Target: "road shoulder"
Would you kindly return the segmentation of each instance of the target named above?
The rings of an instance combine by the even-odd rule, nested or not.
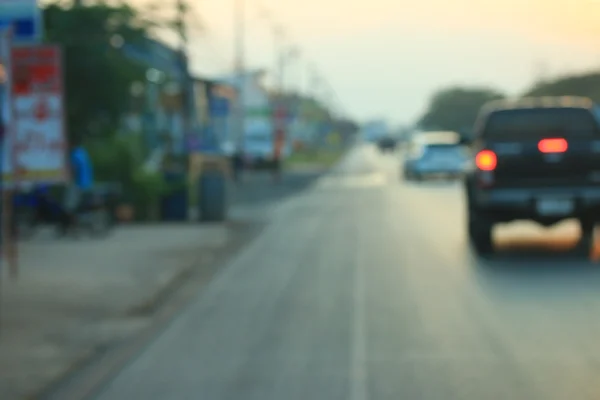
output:
[[[194,268],[189,271],[177,287],[156,306],[152,314],[152,321],[134,335],[105,351],[99,351],[95,356],[76,364],[68,374],[40,392],[36,399],[58,399],[63,400],[88,398],[94,394],[132,359],[151,343],[190,302],[215,275],[219,274],[222,267],[254,238],[258,236],[265,225],[255,222],[250,223],[238,223],[235,229],[236,234],[227,246],[217,251],[213,252]]]

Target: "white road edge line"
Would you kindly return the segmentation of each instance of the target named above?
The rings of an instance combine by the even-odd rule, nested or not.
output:
[[[356,257],[356,262],[354,274],[352,326],[351,359],[350,382],[350,400],[367,400],[367,369],[366,314],[366,292],[364,270],[362,257]],[[359,245],[358,253],[362,252]]]

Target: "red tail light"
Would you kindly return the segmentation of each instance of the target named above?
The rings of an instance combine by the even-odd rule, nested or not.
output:
[[[483,171],[492,171],[496,168],[497,164],[497,156],[493,151],[489,150],[483,150],[476,154],[475,163],[477,168]]]
[[[568,148],[568,144],[566,140],[561,138],[553,138],[551,139],[545,139],[541,140],[538,144],[538,148],[540,152],[545,153],[561,153],[565,152]]]

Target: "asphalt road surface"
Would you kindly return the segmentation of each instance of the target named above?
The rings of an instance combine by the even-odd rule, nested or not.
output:
[[[336,172],[280,206],[270,227],[229,265],[157,339],[110,382],[98,397],[103,400],[184,400],[298,400],[437,399],[586,400],[600,397],[600,265],[563,251],[551,251],[574,244],[578,232],[568,223],[549,232],[522,223],[500,229],[497,238],[502,251],[493,262],[477,261],[465,241],[462,194],[457,183],[403,183],[399,178],[398,155],[381,155],[370,147],[358,146]]]

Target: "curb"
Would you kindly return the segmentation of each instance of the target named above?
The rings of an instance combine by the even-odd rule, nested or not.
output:
[[[144,310],[143,315],[154,318],[149,326],[122,342],[107,346],[100,346],[74,361],[71,367],[47,385],[26,398],[26,400],[80,400],[92,397],[133,359],[139,354],[165,329],[174,318],[182,312],[198,293],[227,262],[252,242],[265,227],[262,223],[232,223],[240,225],[239,231],[233,230],[234,236],[229,244],[214,252],[214,257],[202,260],[202,256],[188,268],[183,271],[150,301],[151,306]],[[208,277],[204,272],[200,265],[211,270]],[[125,316],[140,316],[126,311]]]

